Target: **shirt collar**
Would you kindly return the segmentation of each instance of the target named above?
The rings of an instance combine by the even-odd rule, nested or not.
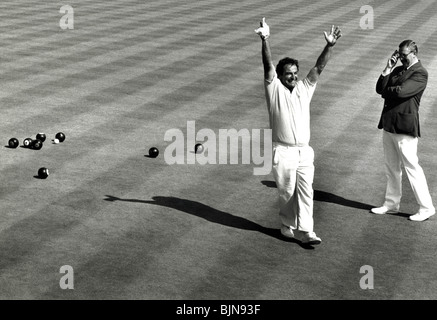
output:
[[[406,71],[407,70],[413,66],[415,64],[419,62],[418,60],[412,64],[408,67],[407,67]]]

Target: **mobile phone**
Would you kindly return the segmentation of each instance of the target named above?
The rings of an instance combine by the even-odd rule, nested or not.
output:
[[[393,60],[395,64],[396,64],[398,60],[400,55],[398,50],[396,50],[393,55],[391,59]]]

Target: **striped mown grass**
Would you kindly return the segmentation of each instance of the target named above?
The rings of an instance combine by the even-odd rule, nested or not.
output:
[[[61,5],[30,0],[2,1],[1,8],[0,133],[5,145],[13,135],[21,141],[44,131],[49,138],[41,150],[0,148],[0,299],[257,299],[278,300],[315,299],[435,299],[437,286],[435,271],[435,218],[420,224],[406,220],[418,208],[406,179],[400,215],[372,216],[368,209],[382,203],[385,187],[380,130],[376,129],[383,101],[375,92],[375,83],[387,59],[401,41],[411,37],[419,45],[419,56],[430,75],[420,111],[423,135],[419,143],[419,155],[434,199],[437,182],[435,170],[436,92],[437,62],[434,55],[437,35],[436,4],[432,1],[264,1],[250,0],[120,1],[70,1],[74,11],[74,30],[62,30],[59,26]],[[220,129],[263,129],[269,127],[263,89],[260,41],[253,31],[265,16],[272,30],[271,44],[275,62],[286,55],[299,58],[302,79],[314,64],[324,45],[323,32],[335,23],[344,30],[333,57],[321,77],[312,102],[312,143],[316,156],[314,229],[324,242],[313,250],[280,238],[275,189],[272,176],[253,176],[253,164],[167,165],[163,156],[169,142],[164,140],[165,133],[172,128],[187,133],[187,121],[195,121],[197,131],[207,127],[217,134]],[[60,267],[67,264],[74,268],[74,291],[59,288]],[[374,267],[374,290],[360,289],[360,266]],[[374,10],[374,29],[360,29],[361,5],[370,4]],[[47,180],[34,179],[39,167],[47,166],[51,173]],[[66,133],[66,141],[56,145],[49,142],[59,130]],[[150,146],[157,146],[161,152],[157,159],[145,157]],[[183,146],[188,153],[194,146]]]

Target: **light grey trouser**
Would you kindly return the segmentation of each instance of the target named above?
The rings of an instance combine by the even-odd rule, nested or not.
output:
[[[410,183],[416,199],[420,207],[418,212],[427,211],[435,211],[424,173],[422,168],[419,164],[419,160],[417,154],[418,138],[402,134],[393,134],[383,130],[383,141],[385,165],[385,169],[387,180],[386,192],[384,206],[393,209],[399,210],[400,203],[402,195],[402,170],[401,165],[403,164]]]
[[[313,198],[314,160],[314,151],[312,147],[308,146],[289,146],[277,143],[273,144],[273,161],[272,165],[273,173],[279,193],[279,197],[280,217],[283,224],[292,228],[305,232],[312,232],[314,224],[313,219]]]

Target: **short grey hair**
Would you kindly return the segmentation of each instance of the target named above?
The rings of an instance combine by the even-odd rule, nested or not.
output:
[[[410,51],[415,53],[417,56],[418,52],[418,48],[416,44],[413,40],[404,40],[399,44],[399,48],[406,47],[408,47]]]

